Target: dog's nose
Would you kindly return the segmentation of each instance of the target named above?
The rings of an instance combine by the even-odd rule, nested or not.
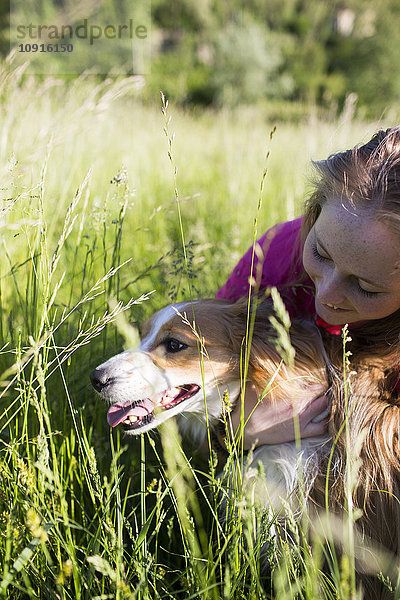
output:
[[[91,382],[96,391],[100,392],[106,384],[109,379],[109,377],[108,377],[105,369],[101,369],[97,368],[90,373],[90,376]]]

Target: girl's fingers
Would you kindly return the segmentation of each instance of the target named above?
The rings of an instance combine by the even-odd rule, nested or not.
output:
[[[258,395],[254,387],[247,384],[245,393],[244,414],[244,419],[246,422],[248,418],[258,406],[259,402]],[[241,404],[241,398],[240,398],[234,410],[230,416],[233,427],[235,429],[240,425],[241,419],[241,413],[242,409]]]
[[[322,420],[326,418],[329,414],[330,406],[330,400],[325,394],[319,397],[314,399],[313,401],[299,417],[301,422],[305,425],[311,421],[317,423]]]
[[[300,433],[302,438],[311,437],[322,435],[327,432],[329,423],[329,419],[325,419],[317,423],[313,422],[309,422],[305,427]]]

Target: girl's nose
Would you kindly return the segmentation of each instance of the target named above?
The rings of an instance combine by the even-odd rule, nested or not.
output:
[[[321,278],[317,283],[316,288],[316,293],[318,298],[321,303],[326,304],[331,304],[339,306],[342,304],[345,298],[343,291],[343,287],[339,277],[333,272],[330,276]]]

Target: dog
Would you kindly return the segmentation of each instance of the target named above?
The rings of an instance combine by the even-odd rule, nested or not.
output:
[[[242,385],[241,376],[241,355],[247,306],[244,302],[231,304],[223,300],[209,299],[188,303],[181,303],[166,307],[149,319],[143,328],[140,346],[137,350],[124,352],[103,363],[91,373],[92,384],[102,397],[111,403],[107,417],[109,425],[113,427],[120,425],[127,434],[137,435],[158,427],[163,421],[174,416],[183,416],[179,423],[194,438],[200,441],[206,430],[206,415],[212,428],[216,427],[222,415],[224,394],[232,404],[240,401]],[[260,396],[273,380],[263,402],[274,402],[279,398],[291,402],[320,382],[327,383],[327,362],[321,338],[316,327],[304,320],[293,323],[291,338],[295,351],[295,361],[292,367],[284,364],[274,343],[278,335],[270,320],[274,313],[271,303],[264,303],[257,308],[250,350],[248,378],[255,386]],[[266,496],[270,505],[272,497],[289,497],[297,482],[298,448],[292,443],[264,446],[254,450],[253,463],[261,461],[271,490]],[[311,465],[322,451],[325,455],[330,449],[329,436],[322,436],[316,439],[312,438],[302,441],[302,459],[305,464],[310,463],[309,473],[316,471]]]
[[[218,427],[226,397],[232,404],[242,401],[243,377],[246,332],[250,332],[249,341],[247,381],[253,383],[264,405],[277,401],[293,402],[304,394],[312,394],[316,384],[329,388],[331,399],[331,415],[328,435],[301,440],[301,448],[294,442],[261,446],[254,449],[245,481],[252,495],[257,485],[257,497],[266,510],[280,511],[284,498],[298,511],[300,495],[303,508],[328,508],[337,515],[343,515],[348,505],[346,490],[346,466],[356,458],[358,475],[352,489],[351,504],[362,512],[356,526],[360,536],[376,541],[394,554],[399,555],[400,515],[399,505],[400,493],[399,461],[400,457],[400,408],[390,389],[387,365],[378,361],[359,364],[356,371],[348,372],[345,386],[340,375],[344,365],[334,365],[330,357],[339,355],[337,349],[331,352],[317,325],[307,320],[293,319],[290,329],[290,342],[295,351],[293,363],[282,360],[277,329],[273,323],[274,307],[270,299],[255,304],[250,311],[244,299],[232,304],[217,298],[168,305],[151,317],[144,325],[139,348],[120,353],[99,366],[91,374],[92,385],[110,404],[107,417],[110,427],[121,426],[128,435],[137,435],[152,430],[171,417],[180,417],[186,430],[198,439],[205,435],[207,418],[211,428]],[[359,564],[366,600],[391,597],[376,578],[362,575],[364,567]],[[261,462],[263,477],[261,485],[254,475]],[[301,494],[295,493],[299,488],[299,458],[301,458]],[[349,457],[348,447],[357,454]],[[327,480],[329,493],[326,498]]]

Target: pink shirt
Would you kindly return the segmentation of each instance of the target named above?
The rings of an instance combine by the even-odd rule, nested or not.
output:
[[[250,278],[259,279],[259,289],[275,286],[282,292],[284,289],[284,300],[290,315],[313,319],[316,317],[314,302],[314,287],[312,282],[307,276],[303,285],[293,285],[299,275],[304,272],[302,261],[302,254],[300,233],[303,217],[296,220],[276,225],[267,231],[257,242],[262,250],[263,256],[260,260],[254,253],[254,263],[252,272],[251,267],[253,248],[252,246],[240,260],[223,286],[217,293],[215,297],[222,298],[234,303],[238,298],[248,295]]]
[[[274,286],[281,292],[290,316],[311,319],[330,333],[336,335],[341,335],[343,325],[331,325],[316,315],[314,294],[315,289],[311,279],[304,273],[300,232],[303,221],[303,216],[295,220],[275,225],[267,231],[257,242],[262,250],[261,274],[257,268],[260,261],[255,252],[254,257],[253,269],[251,269],[253,250],[252,245],[236,266],[224,285],[218,291],[215,297],[234,302],[243,296],[248,295],[251,277],[255,280],[260,279],[259,290]],[[301,286],[295,283],[299,275],[303,275]]]

